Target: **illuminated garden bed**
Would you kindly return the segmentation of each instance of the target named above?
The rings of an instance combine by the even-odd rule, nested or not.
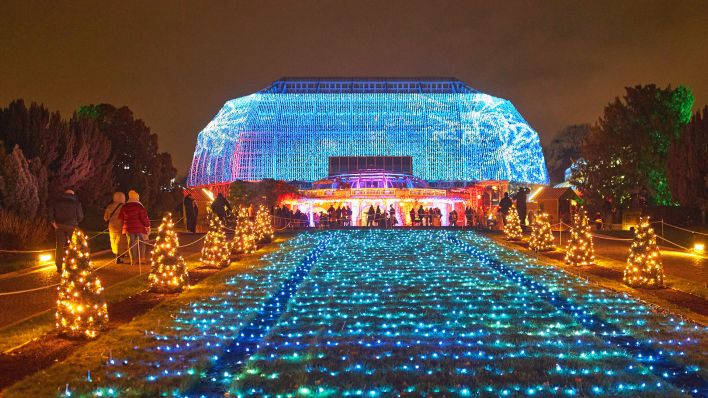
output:
[[[69,395],[74,396],[222,396],[229,390],[233,396],[285,397],[290,396],[537,396],[674,397],[705,394],[706,329],[666,314],[621,293],[599,289],[575,277],[469,231],[421,230],[351,230],[302,233],[259,259],[247,259],[242,270],[226,269],[220,280],[218,274],[168,304],[159,307],[125,327],[109,332],[63,362],[8,389],[7,396]]]
[[[700,381],[700,343],[706,330],[662,314],[653,313],[649,307],[617,293],[597,289],[552,267],[542,266],[515,252],[510,252],[473,233],[459,233],[457,243],[448,240],[449,231],[360,231],[335,233],[335,245],[324,253],[263,346],[237,375],[230,389],[238,396],[387,396],[392,394],[482,396],[528,395],[589,396],[684,396],[656,366],[667,361],[685,372],[683,380]],[[592,325],[581,326],[580,318],[569,316],[519,280],[488,265],[484,256],[500,259],[504,270],[543,286],[554,293],[571,300],[580,314],[593,321],[600,319],[623,334],[611,342],[606,336],[598,335]],[[620,348],[612,342],[625,341],[655,348],[662,359]],[[466,244],[484,254],[481,258],[465,250]]]

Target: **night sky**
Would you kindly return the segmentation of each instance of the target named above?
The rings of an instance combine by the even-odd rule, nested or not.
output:
[[[708,1],[584,1],[463,2],[365,1],[278,2],[154,1],[6,1],[0,7],[0,105],[5,106],[16,97],[39,102],[68,116],[78,106],[91,103],[127,105],[159,135],[161,149],[171,152],[181,175],[187,172],[198,133],[227,100],[257,91],[282,76],[453,76],[486,93],[511,100],[546,143],[567,124],[596,121],[606,103],[623,92],[623,86],[648,83],[686,85],[694,91],[697,109],[708,103]]]

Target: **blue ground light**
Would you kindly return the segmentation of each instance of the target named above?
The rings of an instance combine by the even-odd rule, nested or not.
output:
[[[73,396],[120,396],[223,397],[226,391],[233,397],[282,397],[473,396],[477,397],[522,396],[655,398],[705,396],[706,337],[708,329],[665,313],[628,295],[601,288],[515,250],[507,249],[472,231],[421,230],[356,230],[303,233],[263,257],[258,264],[235,273],[213,291],[177,307],[172,321],[141,336],[127,335],[120,344],[132,346],[91,371],[94,382],[86,381],[86,373],[66,382]]]
[[[324,238],[312,252],[308,254],[302,262],[290,276],[266,302],[253,320],[240,332],[238,337],[226,346],[224,354],[215,361],[212,368],[206,372],[206,376],[188,392],[184,393],[188,396],[196,395],[202,397],[221,396],[227,391],[232,378],[232,374],[239,371],[246,360],[259,349],[261,343],[267,334],[285,310],[289,301],[296,292],[299,286],[317,261],[320,254],[331,242],[333,236],[329,235]]]
[[[692,371],[676,364],[666,357],[658,350],[632,337],[600,317],[588,311],[568,298],[556,294],[543,285],[532,280],[528,277],[457,238],[453,235],[449,235],[448,239],[454,244],[461,245],[466,252],[476,257],[493,269],[519,284],[527,288],[558,309],[572,317],[590,331],[606,340],[608,344],[617,346],[634,355],[639,361],[652,370],[655,375],[662,377],[676,386],[696,397],[708,397],[708,384],[696,369]]]

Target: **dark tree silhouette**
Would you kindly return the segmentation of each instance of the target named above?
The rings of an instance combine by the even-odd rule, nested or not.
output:
[[[558,133],[555,139],[544,148],[546,162],[548,169],[550,179],[552,183],[559,183],[564,181],[564,173],[572,164],[580,158],[583,141],[590,130],[590,124],[581,124],[577,125],[571,125],[566,127]]]
[[[684,129],[681,137],[672,141],[668,151],[668,180],[674,199],[684,206],[702,208],[708,207],[708,106],[705,106],[701,115],[700,111],[695,114],[690,122]]]
[[[171,157],[168,153],[158,152],[158,138],[141,119],[136,119],[130,109],[126,107],[117,108],[108,104],[83,106],[78,112],[79,117],[95,120],[100,131],[111,142],[111,157],[113,161],[113,175],[118,190],[125,191],[133,189],[140,193],[141,201],[153,214],[158,214],[161,210],[172,209],[178,201],[180,193],[173,183],[177,170],[173,167]]]
[[[645,204],[666,205],[673,204],[668,187],[666,173],[666,159],[670,142],[680,135],[682,128],[690,120],[692,104],[694,100],[690,90],[684,87],[662,89],[652,85],[645,86],[626,87],[626,94],[622,99],[618,98],[606,106],[597,126],[590,131],[585,140],[582,150],[583,163],[573,178],[573,182],[583,190],[591,200],[611,197],[617,206],[626,207],[632,200],[637,207]]]

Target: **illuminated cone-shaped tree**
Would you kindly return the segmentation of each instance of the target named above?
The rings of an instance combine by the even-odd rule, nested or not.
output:
[[[566,250],[565,263],[572,266],[581,266],[594,264],[594,250],[590,224],[584,207],[579,207],[577,211],[573,216],[573,221],[570,230],[570,235]]]
[[[514,205],[509,209],[509,212],[505,218],[504,230],[507,240],[521,240],[523,234],[518,213]]]
[[[271,216],[268,210],[265,205],[260,205],[257,211],[255,221],[255,225],[256,241],[259,243],[266,243],[270,242],[273,238],[273,228],[272,223]]]
[[[56,327],[61,333],[75,337],[87,337],[92,338],[96,336],[97,332],[107,325],[108,321],[107,305],[102,296],[103,288],[100,281],[93,273],[88,244],[86,237],[82,231],[76,229],[73,234],[63,262],[64,268],[59,285],[56,316]]]
[[[174,224],[170,213],[165,213],[158,229],[155,244],[151,254],[151,271],[149,277],[150,288],[152,292],[165,293],[172,293],[181,291],[187,282],[187,278],[188,274],[186,264],[183,258],[177,254],[177,248],[179,244],[178,238],[174,228]]]
[[[540,213],[535,217],[529,242],[529,248],[535,252],[548,251],[554,249],[554,237],[551,230],[551,226],[549,220],[549,215],[546,213]]]
[[[237,222],[234,233],[234,238],[232,242],[232,250],[234,253],[245,254],[254,252],[256,249],[256,236],[254,232],[254,224],[249,217],[249,213],[247,208],[242,208],[238,211],[237,218]]]
[[[641,217],[635,232],[634,239],[630,248],[630,252],[624,274],[624,281],[629,285],[635,287],[656,288],[660,288],[664,286],[664,277],[663,266],[660,251],[656,241],[656,236],[648,217]]]
[[[220,218],[209,209],[207,216],[209,224],[209,229],[204,241],[203,247],[201,253],[201,260],[204,265],[208,267],[221,268],[227,267],[230,263],[230,248],[226,236],[223,223]]]

